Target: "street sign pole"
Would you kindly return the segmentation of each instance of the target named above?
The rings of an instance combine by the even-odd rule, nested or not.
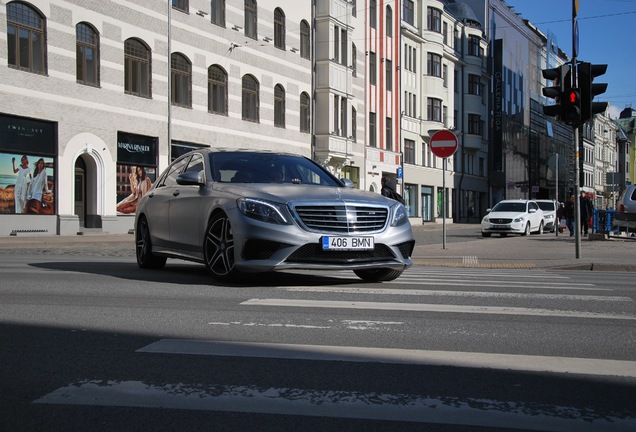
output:
[[[446,219],[447,215],[446,210],[447,203],[446,184],[446,176],[447,158],[451,156],[456,152],[458,145],[458,141],[456,136],[451,130],[439,130],[431,136],[429,143],[432,153],[438,157],[443,158],[443,167],[442,172],[443,176],[442,185],[442,211],[443,225],[442,229],[443,235],[443,249],[446,249]]]

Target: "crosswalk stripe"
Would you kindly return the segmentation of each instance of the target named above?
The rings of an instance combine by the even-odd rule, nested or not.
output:
[[[636,320],[636,315],[584,312],[568,310],[554,310],[531,308],[488,306],[473,306],[412,303],[374,302],[350,301],[279,299],[250,299],[240,304],[247,306],[270,306],[316,308],[351,309],[380,310],[394,310],[424,312],[453,313],[488,314],[505,315],[540,316],[620,320]]]
[[[340,293],[353,294],[388,295],[411,296],[436,296],[459,297],[496,298],[521,299],[536,299],[559,300],[587,301],[608,302],[633,302],[632,298],[621,296],[606,296],[584,295],[558,294],[524,293],[500,292],[466,291],[435,290],[385,288],[349,287],[325,286],[317,287],[305,286],[282,287],[280,289],[284,291],[295,292]]]
[[[336,390],[323,390],[296,388],[261,387],[250,385],[212,384],[191,386],[181,383],[151,384],[140,381],[97,381],[85,380],[58,389],[33,402],[40,404],[53,404],[130,407],[256,413],[391,421],[396,422],[418,422],[517,429],[521,423],[526,428],[539,431],[568,432],[574,430],[580,432],[633,430],[636,426],[636,420],[611,417],[590,417],[590,412],[566,406],[553,406],[543,409],[516,401],[501,401],[483,398],[457,397],[446,396],[442,398],[409,394],[394,394],[377,392],[367,393]]]

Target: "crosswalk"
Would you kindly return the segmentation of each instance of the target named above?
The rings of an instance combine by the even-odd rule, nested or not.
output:
[[[337,332],[342,330],[382,332],[399,332],[407,326],[406,320],[381,316],[376,319],[358,315],[359,311],[383,311],[392,314],[396,311],[442,314],[450,317],[476,315],[602,320],[613,322],[636,321],[631,298],[614,294],[611,288],[600,287],[591,282],[573,284],[568,276],[537,270],[483,269],[477,268],[455,269],[415,266],[394,282],[381,284],[340,284],[332,281],[352,279],[350,273],[336,273],[326,285],[280,285],[268,291],[269,297],[246,298],[237,302],[238,311],[245,311],[232,320],[210,320],[206,324],[212,328],[232,327],[268,331],[279,329],[308,332]],[[123,380],[105,376],[99,379],[81,377],[33,401],[37,405],[113,406],[122,407],[236,412],[446,424],[545,431],[605,431],[636,430],[636,418],[594,413],[590,407],[546,406],[521,401],[451,395],[359,391],[349,389],[208,382],[195,385],[184,382],[154,382],[131,378]],[[160,356],[164,355],[181,356],[185,362],[194,357],[297,361],[424,366],[445,366],[510,371],[636,378],[636,361],[551,356],[313,344],[246,342],[161,338],[152,343],[139,347],[132,355]],[[324,312],[325,319],[295,322],[276,318],[292,312],[297,315],[308,308]],[[260,311],[273,309],[277,312],[261,316]],[[348,316],[333,311],[348,311]],[[620,306],[610,308],[598,305]]]

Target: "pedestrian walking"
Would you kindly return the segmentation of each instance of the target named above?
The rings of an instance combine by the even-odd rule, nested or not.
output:
[[[591,201],[587,196],[585,192],[581,192],[580,200],[579,203],[580,207],[581,227],[581,234],[587,236],[589,232],[590,221],[593,215],[594,209],[593,205]]]
[[[574,208],[575,202],[575,198],[573,194],[571,194],[569,199],[565,206],[565,210],[564,212],[566,220],[566,223],[570,233],[570,236],[573,236],[575,231],[574,232],[575,206]]]

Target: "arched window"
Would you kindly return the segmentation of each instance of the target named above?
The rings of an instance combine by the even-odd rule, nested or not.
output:
[[[246,36],[254,39],[258,39],[257,26],[257,4],[256,0],[244,0],[244,31]]]
[[[76,78],[78,83],[96,86],[99,86],[99,68],[100,64],[99,57],[99,36],[97,32],[91,25],[82,22],[76,25]]]
[[[274,90],[274,122],[275,126],[280,127],[285,127],[285,90],[283,86],[277,83]]]
[[[151,97],[151,53],[149,48],[139,40],[131,38],[126,40],[124,46],[124,50],[125,62],[124,66],[125,84],[125,92],[134,95],[147,97]]]
[[[385,22],[386,30],[386,36],[388,37],[392,37],[393,35],[393,25],[392,10],[390,6],[386,6],[386,24]]]
[[[213,65],[208,68],[208,111],[212,113],[226,115],[228,114],[227,98],[228,96],[228,79],[226,71],[218,65]]]
[[[304,19],[300,24],[300,54],[301,58],[310,59],[310,29],[309,24]]]
[[[281,8],[276,8],[274,12],[274,43],[275,47],[283,50],[286,48],[285,35],[285,15]]]
[[[300,132],[310,133],[310,97],[306,92],[302,92],[300,96]]]
[[[252,75],[244,75],[242,79],[242,116],[243,120],[258,122],[259,120],[259,83]]]
[[[26,4],[19,2],[11,2],[6,5],[7,17],[7,22],[8,62],[9,66],[23,70],[42,74],[46,74],[46,24],[44,16],[39,13],[36,9]]]
[[[192,104],[191,101],[191,87],[192,77],[191,64],[185,56],[179,53],[173,53],[171,56],[171,72],[172,86],[171,90],[172,96],[172,104],[190,108]]]

